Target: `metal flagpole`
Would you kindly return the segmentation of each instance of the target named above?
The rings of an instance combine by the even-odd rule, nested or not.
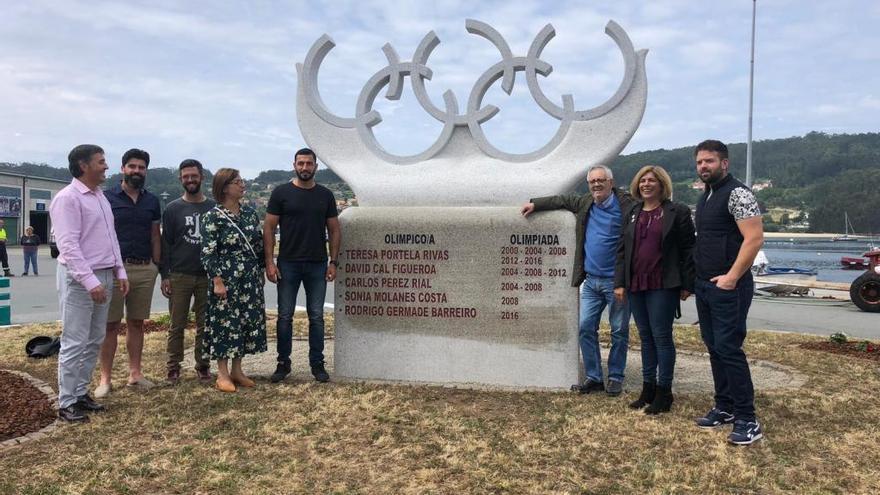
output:
[[[752,20],[751,43],[750,75],[749,86],[749,107],[748,122],[746,176],[746,185],[751,188],[752,182],[752,142],[753,110],[754,68],[755,34],[756,0],[753,0],[753,11]]]

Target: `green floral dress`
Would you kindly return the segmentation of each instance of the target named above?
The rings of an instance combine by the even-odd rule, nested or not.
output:
[[[203,235],[201,257],[202,263],[210,278],[218,276],[222,278],[227,289],[227,296],[224,300],[213,294],[213,286],[209,289],[204,340],[205,359],[224,359],[239,358],[247,354],[261,353],[267,351],[263,271],[265,266],[262,232],[257,214],[252,208],[242,206],[238,216],[219,205],[202,216]],[[253,247],[253,253],[246,243]]]

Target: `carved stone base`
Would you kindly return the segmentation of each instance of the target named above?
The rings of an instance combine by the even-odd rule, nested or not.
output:
[[[426,207],[398,208],[363,207],[347,209],[340,217],[343,238],[335,295],[335,373],[342,378],[388,380],[427,383],[504,386],[522,388],[567,388],[578,381],[578,292],[570,284],[575,245],[575,217],[567,212],[545,212],[523,218],[516,207]]]

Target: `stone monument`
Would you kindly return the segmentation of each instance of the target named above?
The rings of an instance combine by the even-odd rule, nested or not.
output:
[[[424,85],[433,76],[427,60],[440,41],[432,31],[423,38],[410,61],[402,61],[391,45],[382,47],[389,64],[369,78],[359,96],[353,118],[332,114],[322,102],[316,82],[320,64],[335,45],[327,34],[315,41],[298,70],[297,116],[302,135],[320,159],[352,187],[361,206],[347,209],[340,217],[343,239],[335,295],[335,371],[339,377],[451,384],[546,388],[567,388],[578,380],[578,292],[570,286],[575,246],[575,217],[567,212],[548,212],[521,218],[518,206],[531,198],[571,191],[590,165],[611,163],[634,134],[644,112],[646,100],[645,50],[636,51],[624,30],[611,20],[605,30],[622,52],[625,65],[624,76],[615,94],[603,104],[587,110],[576,110],[572,95],[564,95],[559,106],[541,91],[537,76],[548,77],[553,68],[539,56],[556,31],[547,24],[535,38],[525,56],[515,56],[501,34],[485,23],[468,19],[466,30],[489,41],[499,50],[501,60],[485,71],[474,84],[463,113],[453,92],[444,92],[442,108],[433,104]],[[489,143],[480,126],[499,112],[495,106],[481,104],[488,89],[501,78],[502,90],[511,93],[517,72],[523,72],[531,95],[542,109],[560,121],[559,129],[549,143],[532,153],[510,154]],[[372,104],[386,85],[386,99],[400,99],[406,75],[421,107],[444,125],[439,137],[426,151],[410,156],[393,155],[381,147],[371,129],[382,121]]]

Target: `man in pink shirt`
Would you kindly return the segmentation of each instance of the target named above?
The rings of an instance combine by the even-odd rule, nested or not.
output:
[[[58,371],[59,393],[59,418],[69,422],[88,421],[87,413],[105,410],[104,406],[95,402],[88,394],[88,388],[104,336],[114,278],[119,279],[122,291],[127,294],[129,287],[114,227],[114,220],[110,204],[99,187],[105,180],[106,162],[103,149],[95,145],[76,146],[68,156],[70,171],[74,179],[54,197],[49,209],[58,250],[58,276],[61,313],[63,325]]]

